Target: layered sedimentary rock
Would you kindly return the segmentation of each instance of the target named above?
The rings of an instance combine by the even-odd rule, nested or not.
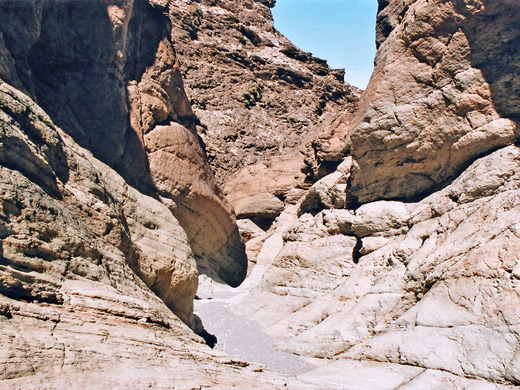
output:
[[[278,388],[292,383],[273,373],[262,375],[262,369],[213,353],[193,331],[202,331],[192,312],[198,281],[198,268],[233,285],[239,284],[245,276],[245,255],[233,214],[216,185],[193,125],[193,116],[185,94],[170,36],[167,3],[129,2],[1,2],[0,6],[0,205],[0,337],[2,341],[0,388],[52,388],[75,387],[110,388],[171,387],[190,388],[201,386],[220,388],[241,387]]]
[[[47,114],[23,93],[1,81],[0,86],[0,222],[0,338],[2,346],[0,353],[0,389],[89,387],[94,388],[171,388],[172,382],[179,388],[207,387],[224,389],[236,386],[251,388],[313,388],[304,383],[269,372],[263,373],[263,368],[213,352],[186,325],[193,326],[192,306],[197,287],[197,266],[186,234],[168,207],[168,203],[144,194],[129,186],[121,176],[75,143],[73,139],[55,126]]]
[[[512,388],[520,383],[518,290],[520,238],[520,151],[514,144],[518,111],[518,6],[514,1],[380,0],[376,70],[355,115],[356,91],[340,83],[341,75],[298,49],[273,30],[268,1],[135,2],[0,2],[0,340],[0,388],[61,388],[74,386],[100,388],[276,388],[315,389]],[[281,348],[318,367],[296,379],[211,351],[190,328],[203,332],[192,310],[199,270],[235,286],[245,277],[244,249],[230,209],[212,175],[204,147],[222,183],[243,164],[249,165],[227,182],[228,196],[236,206],[249,255],[257,261],[248,281],[231,301],[217,301],[259,323]],[[279,148],[270,138],[275,128],[288,141]],[[184,91],[181,73],[185,75],[194,111]]]
[[[109,2],[72,2],[68,1],[35,3],[14,1],[2,4],[2,78],[33,97],[54,120],[82,146],[88,148],[99,159],[115,169],[131,185],[149,195],[169,199],[171,210],[185,230],[201,270],[237,286],[244,277],[246,266],[244,247],[240,239],[232,211],[218,188],[203,151],[194,127],[195,120],[183,88],[183,84],[172,42],[168,3],[139,1]]]
[[[272,15],[267,7],[275,4],[259,1],[227,1],[179,2],[172,8],[173,35],[188,95],[200,123],[196,126],[204,142],[210,163],[240,219],[251,218],[264,229],[268,228],[284,207],[294,203],[312,183],[335,169],[348,148],[344,141],[346,126],[339,126],[339,122],[349,123],[359,98],[359,90],[343,82],[343,71],[330,69],[326,62],[300,50],[274,29]],[[343,121],[336,119],[338,111],[346,112]]]

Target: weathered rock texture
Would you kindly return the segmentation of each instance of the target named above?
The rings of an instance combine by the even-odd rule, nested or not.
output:
[[[252,233],[252,239],[261,243],[254,248],[257,264],[241,294],[229,301],[231,309],[261,323],[285,351],[330,362],[300,378],[319,380],[320,385],[336,385],[345,388],[411,389],[436,388],[512,388],[520,383],[520,359],[517,346],[520,327],[518,269],[520,242],[519,226],[520,204],[520,149],[514,145],[518,105],[518,53],[520,30],[516,24],[520,8],[514,1],[380,1],[376,69],[344,140],[349,150],[335,172],[317,181],[297,204],[284,209],[267,234]]]
[[[300,50],[273,28],[273,18],[267,6],[273,6],[275,1],[241,0],[204,0],[188,2],[177,2],[170,7],[175,45],[182,68],[186,89],[194,110],[201,123],[200,133],[205,142],[209,159],[221,184],[241,168],[264,160],[268,157],[281,155],[296,150],[308,140],[308,134],[317,132],[320,125],[330,130],[329,123],[338,111],[353,111],[358,99],[358,89],[342,82],[344,71],[330,69],[326,62]]]
[[[43,2],[38,3],[10,1],[1,3],[0,24],[3,36],[1,62],[3,79],[29,94],[76,142],[92,151],[95,156],[119,172],[128,183],[144,193],[169,200],[171,210],[185,231],[201,270],[237,286],[245,277],[246,258],[232,211],[217,186],[195,131],[193,114],[183,88],[183,83],[172,44],[168,2],[152,1],[77,2],[73,1]]]
[[[397,199],[412,200],[428,194],[449,182],[478,157],[512,143],[515,137],[515,122],[518,118],[519,70],[519,52],[520,32],[517,26],[518,8],[515,1],[461,1],[381,1],[378,19],[378,50],[374,73],[360,104],[360,108],[350,132],[352,154],[357,164],[353,172],[349,192],[352,204],[369,202],[378,199]]]
[[[274,30],[268,7],[275,1],[137,1],[61,2],[0,2],[0,388],[200,388],[389,389],[462,388],[505,389],[520,385],[519,333],[520,227],[520,149],[514,145],[518,109],[518,5],[516,1],[450,0],[379,0],[377,68],[354,116],[355,91],[340,83],[340,75],[294,47]],[[212,351],[189,328],[202,332],[192,305],[197,289],[197,270],[236,286],[245,276],[246,259],[234,216],[214,178],[196,130],[200,130],[222,183],[248,153],[247,167],[227,182],[228,195],[237,208],[247,249],[257,264],[236,298],[218,303],[261,324],[282,349],[296,354],[318,368],[292,379]],[[185,73],[198,121],[184,92],[181,71]],[[276,129],[286,141],[279,150],[270,138]],[[172,41],[180,47],[182,66],[177,60]]]
[[[66,134],[55,126],[47,114],[25,95],[5,83],[0,81],[0,343],[0,389],[116,388],[171,388],[172,384],[181,389],[204,387],[225,389],[236,387],[259,388],[313,388],[304,383],[269,372],[263,373],[263,369],[211,351],[185,324],[192,325],[192,304],[197,288],[197,267],[186,234],[164,202],[144,194],[129,186],[120,175],[79,146]]]
[[[112,388],[172,388],[214,387],[281,388],[286,384],[298,389],[307,385],[214,353],[189,329],[201,330],[191,311],[197,287],[198,268],[235,286],[243,280],[246,270],[245,251],[231,210],[217,186],[193,126],[194,119],[183,86],[171,40],[168,3],[136,1],[94,2],[12,2],[0,3],[0,341],[0,388],[63,388],[67,387]]]

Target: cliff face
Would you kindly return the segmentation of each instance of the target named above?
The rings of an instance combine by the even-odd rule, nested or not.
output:
[[[518,14],[514,2],[471,1],[435,2],[410,1],[400,2],[381,2],[378,20],[378,51],[375,70],[351,129],[352,154],[356,162],[352,176],[349,194],[352,203],[364,203],[378,199],[418,199],[448,183],[477,158],[513,142],[518,114],[518,49],[520,34],[516,25]]]
[[[3,1],[0,9],[0,387],[15,388],[143,388],[280,388],[309,389],[512,388],[520,383],[520,357],[518,353],[520,253],[520,154],[517,146],[519,7],[516,1],[452,0],[379,0],[376,69],[358,105],[358,91],[341,82],[341,73],[298,49],[272,28],[269,0],[127,1],[80,2],[64,0],[37,2]],[[283,349],[304,357],[313,370],[293,379],[209,349],[192,330],[205,335],[193,310],[199,271],[235,287],[246,277],[246,258],[232,209],[216,183],[226,183],[226,195],[236,208],[250,258],[257,262],[247,282],[219,302],[228,305],[225,312],[246,314],[249,323],[256,320]],[[199,297],[219,296],[211,289],[200,288]]]
[[[518,52],[520,31],[516,23],[520,9],[514,1],[381,1],[378,17],[378,50],[375,70],[347,132],[348,149],[336,171],[315,183],[295,206],[286,207],[255,251],[258,260],[246,287],[231,303],[233,310],[261,322],[284,350],[330,363],[302,377],[345,388],[506,388],[520,383],[518,344],[518,252],[520,241],[518,217],[520,210],[519,151],[515,143],[518,114]]]
[[[193,110],[200,122],[196,127],[204,142],[209,161],[239,219],[252,220],[266,230],[284,207],[295,203],[309,186],[323,176],[334,171],[349,147],[344,141],[347,127],[357,106],[360,90],[343,82],[343,71],[330,69],[326,62],[300,50],[273,28],[273,17],[264,2],[250,0],[178,2],[171,6],[172,32],[187,91]],[[338,111],[344,113],[342,118],[337,118]]]
[[[199,132],[205,143],[208,157],[220,183],[225,184],[231,176],[242,168],[264,160],[269,157],[283,155],[297,150],[310,140],[309,133],[315,138],[320,124],[329,124],[332,115],[340,110],[352,112],[358,99],[359,90],[342,82],[344,71],[330,69],[325,62],[299,49],[273,28],[273,18],[265,4],[273,6],[269,2],[252,0],[204,0],[195,2],[177,2],[173,8],[173,34],[187,92],[195,112],[201,123]]]
[[[234,215],[217,186],[196,133],[171,40],[168,3],[136,1],[90,2],[63,1],[41,2],[10,1],[0,3],[0,336],[1,342],[0,387],[21,388],[87,387],[92,388],[169,387],[172,382],[187,388],[203,385],[228,388],[238,381],[249,387],[265,388],[276,386],[275,374],[263,374],[257,369],[212,352],[187,326],[201,332],[200,323],[193,316],[193,300],[197,290],[198,270],[236,286],[244,279],[246,268],[244,248],[235,223]]]
[[[172,44],[168,5],[160,2],[129,1],[121,2],[70,2],[66,1],[33,3],[16,1],[2,3],[2,76],[5,81],[26,92],[80,145],[91,151],[95,157],[112,167],[132,186],[155,198],[163,198],[188,235],[189,243],[202,271],[218,277],[234,285],[238,285],[245,275],[246,261],[244,251],[231,209],[217,186],[195,131],[194,118],[183,88],[183,83]]]

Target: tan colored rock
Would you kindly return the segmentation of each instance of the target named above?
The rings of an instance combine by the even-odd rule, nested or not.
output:
[[[296,47],[273,27],[273,17],[269,8],[274,5],[274,1],[239,0],[226,1],[171,2],[170,11],[173,39],[182,68],[186,89],[194,111],[201,123],[199,131],[206,145],[209,159],[220,184],[224,184],[239,170],[272,157],[279,158],[292,152],[307,142],[308,135],[317,132],[316,126],[328,127],[338,111],[354,112],[360,90],[343,82],[344,70],[332,70],[324,60],[320,60]]]
[[[344,153],[351,152],[354,162],[346,198],[350,210],[338,210],[328,198],[341,175],[324,176],[312,190],[321,203],[314,208],[302,209],[298,221],[282,230],[282,247],[276,238],[266,240],[261,250],[270,260],[256,266],[238,296],[228,300],[231,310],[261,323],[281,349],[319,360],[322,366],[300,377],[320,385],[342,388],[418,389],[429,388],[515,388],[520,374],[517,354],[519,247],[518,223],[520,184],[520,153],[514,143],[517,112],[503,97],[511,93],[511,103],[516,101],[517,62],[514,49],[519,31],[512,19],[518,7],[514,2],[456,1],[380,1],[378,36],[379,49],[375,73],[360,103],[361,108],[345,140]],[[490,53],[497,53],[496,65],[492,65]],[[504,21],[489,24],[489,19]]]
[[[418,203],[406,203],[382,201],[367,204],[355,211],[328,209],[313,216],[304,213],[292,227],[285,230],[283,247],[272,263],[257,269],[262,274],[231,302],[235,311],[251,316],[266,327],[269,334],[279,340],[279,347],[298,354],[339,361],[328,368],[304,375],[307,380],[317,374],[323,384],[336,384],[359,373],[351,388],[363,388],[362,373],[373,362],[379,362],[374,368],[384,379],[373,384],[377,388],[399,388],[389,382],[403,367],[415,367],[418,371],[402,378],[403,382],[411,381],[416,388],[449,381],[458,385],[491,387],[501,383],[513,386],[520,374],[515,350],[518,297],[516,272],[520,239],[517,233],[520,186],[520,151],[511,145],[476,161],[449,186]],[[481,382],[465,382],[467,374],[486,380]],[[360,241],[353,232],[365,235]]]
[[[173,200],[175,204],[171,211],[178,218],[187,234],[192,249],[197,259],[201,271],[221,279],[232,285],[236,286],[244,279],[247,267],[244,246],[238,231],[232,210],[223,197],[206,162],[203,152],[195,135],[181,125],[173,123],[169,126],[157,126],[145,136],[144,141],[150,163],[150,170],[159,194]]]
[[[347,184],[350,178],[352,166],[352,158],[348,156],[338,167],[335,172],[328,175],[314,183],[305,195],[301,202],[299,210],[300,214],[308,212],[312,213],[318,212],[324,209],[334,208],[338,209],[345,208],[347,204],[346,194],[347,190]]]
[[[219,390],[236,386],[257,389],[303,388],[312,389],[312,385],[212,351],[185,324],[192,325],[192,307],[197,285],[197,267],[185,233],[166,205],[172,201],[154,199],[129,186],[120,175],[79,146],[66,134],[54,125],[48,116],[24,94],[1,82],[0,91],[0,266],[0,389],[52,389],[86,387],[94,389],[112,388],[117,389],[149,387],[171,389],[171,384],[186,389],[202,386]]]
[[[406,205],[401,202],[389,201],[379,201],[363,205],[355,211],[355,217],[352,224],[352,230],[353,234],[359,237],[373,236],[379,233],[388,234],[394,229],[406,228],[410,216]]]
[[[44,112],[25,96],[3,82],[0,86],[4,145],[10,146],[2,155],[4,220],[6,224],[3,240],[3,257],[7,262],[3,274],[9,281],[4,286],[3,293],[8,296],[41,301],[51,300],[62,301],[59,290],[64,279],[74,275],[107,282],[114,278],[114,283],[127,283],[121,272],[130,265],[151,289],[187,324],[191,324],[192,302],[197,286],[196,266],[185,233],[166,206],[128,186],[120,176],[76,145],[71,139],[55,126]],[[25,269],[36,273],[32,279],[24,277]],[[17,115],[17,110],[23,110],[30,122]],[[109,267],[110,261],[115,263],[110,274],[104,267]],[[17,187],[27,189],[20,192]],[[28,217],[37,210],[33,218]],[[27,163],[21,157],[25,154]],[[31,123],[31,130],[26,124]]]
[[[497,43],[494,51],[501,53],[512,50],[518,30],[510,16],[510,5],[490,1],[480,2],[451,1],[402,1],[381,2],[379,42],[375,71],[360,103],[360,108],[350,130],[352,154],[356,163],[349,192],[354,198],[353,205],[381,199],[414,199],[430,193],[451,180],[478,157],[512,143],[515,137],[515,119],[519,114],[501,99],[493,99],[507,92],[502,77],[514,77],[517,60],[507,55],[494,56],[483,47],[484,42],[490,45],[502,33],[509,37]],[[500,62],[501,76],[491,74],[489,63]],[[492,14],[501,18],[502,23],[487,23]]]
[[[244,245],[240,237],[232,210],[222,195],[209,166],[193,124],[195,120],[185,92],[175,52],[168,36],[159,43],[153,65],[147,68],[139,82],[130,85],[128,89],[130,104],[130,122],[140,138],[146,152],[149,165],[150,176],[156,189],[161,196],[171,199],[176,205],[171,210],[186,231],[190,244],[198,263],[200,271],[221,279],[235,286],[241,283],[246,274],[247,264]]]
[[[129,185],[144,193],[156,197],[158,188],[161,196],[176,203],[171,209],[187,233],[190,244],[202,270],[237,285],[244,279],[247,265],[244,248],[239,235],[231,209],[220,192],[210,169],[195,129],[195,118],[184,90],[180,69],[172,43],[168,4],[160,1],[145,2],[127,0],[89,3],[67,1],[54,5],[47,3],[38,5],[22,2],[13,2],[1,5],[0,29],[8,45],[2,53],[6,81],[25,91],[78,143],[92,152],[96,157],[116,170]],[[162,150],[189,140],[189,147],[178,148],[181,161]],[[170,167],[180,164],[187,169],[185,173]],[[161,125],[174,126],[169,135]],[[14,61],[18,64],[15,70],[11,65]],[[151,134],[158,125],[160,130]]]
[[[246,245],[248,241],[258,236],[259,235],[263,235],[265,232],[253,222],[251,220],[247,219],[240,219],[242,220],[237,220],[237,225],[240,231]]]
[[[295,203],[303,193],[297,190],[304,187],[305,175],[302,171],[304,164],[304,156],[297,152],[271,159],[245,168],[235,175],[226,185],[224,189],[227,198],[234,208],[239,219],[253,219],[262,227],[267,230],[276,217],[282,213],[285,204]]]

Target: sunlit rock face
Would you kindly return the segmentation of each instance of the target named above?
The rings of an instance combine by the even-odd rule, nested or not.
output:
[[[299,49],[273,27],[272,12],[264,5],[273,6],[275,1],[237,0],[203,0],[189,2],[177,1],[170,5],[172,25],[172,33],[186,88],[193,109],[200,121],[199,133],[205,142],[209,161],[220,183],[225,184],[240,169],[263,161],[272,156],[282,156],[304,148],[306,144],[312,140],[307,136],[320,130],[330,133],[332,129],[330,123],[338,111],[353,112],[359,96],[359,90],[343,82],[344,71],[331,69],[325,62]],[[323,161],[310,152],[308,161],[318,159],[318,164]]]
[[[336,171],[315,183],[295,206],[286,208],[256,250],[257,262],[246,290],[232,301],[231,308],[261,322],[284,350],[331,362],[301,377],[349,388],[511,388],[520,382],[520,358],[517,352],[517,334],[520,324],[518,289],[519,214],[520,210],[519,149],[515,145],[518,102],[518,42],[520,31],[516,23],[520,10],[516,2],[468,1],[379,1],[376,69],[346,134],[344,158]],[[261,237],[250,228],[255,245]]]
[[[170,6],[172,33],[186,88],[193,110],[200,122],[195,125],[204,142],[209,161],[239,219],[252,219],[264,229],[268,228],[285,207],[295,204],[312,183],[334,171],[348,149],[344,139],[359,98],[359,90],[343,82],[343,71],[331,69],[325,62],[297,48],[274,28],[272,15],[266,6],[275,2],[241,0],[226,1],[176,2]],[[336,115],[342,111],[341,119]]]
[[[236,286],[244,279],[246,270],[245,252],[231,209],[218,189],[195,131],[193,116],[184,89],[172,44],[167,3],[138,1],[96,2],[59,1],[45,2],[1,2],[0,7],[0,326],[1,351],[0,388],[58,388],[69,387],[112,388],[144,387],[169,388],[171,383],[188,388],[203,386],[228,389],[238,383],[247,388],[274,388],[297,382],[278,378],[276,374],[261,374],[261,370],[212,352],[190,328],[200,331],[193,317],[193,301],[197,289],[198,269]]]
[[[293,46],[273,29],[269,8],[275,1],[80,1],[36,2],[0,1],[0,388],[158,388],[337,389],[512,388],[520,383],[520,359],[518,355],[520,254],[520,152],[516,145],[518,112],[518,6],[516,1],[379,1],[376,70],[356,112],[359,91],[341,83],[341,74]],[[256,264],[233,300],[219,300],[231,314],[241,313],[260,324],[278,348],[297,354],[314,369],[294,379],[210,350],[193,331],[203,332],[192,310],[199,271],[236,287],[246,276],[246,257],[233,212],[210,168],[214,168],[238,214],[250,261]],[[212,296],[202,289],[198,297]]]
[[[352,205],[380,199],[412,200],[428,194],[449,182],[477,158],[499,148],[513,143],[518,115],[518,43],[520,36],[517,26],[517,5],[513,2],[475,1],[380,1],[377,41],[379,46],[374,73],[362,99],[350,133],[353,156],[356,162],[349,191]]]

